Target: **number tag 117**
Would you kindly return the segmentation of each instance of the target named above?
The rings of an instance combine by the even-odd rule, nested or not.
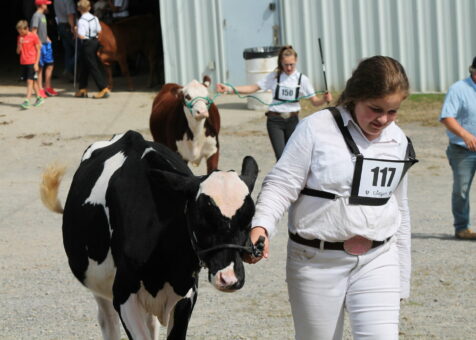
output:
[[[386,198],[390,197],[397,187],[401,180],[405,164],[405,161],[398,161],[375,159],[364,159],[363,160],[358,196],[362,197],[379,198]]]

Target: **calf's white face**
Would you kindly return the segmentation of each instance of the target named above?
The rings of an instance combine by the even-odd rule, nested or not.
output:
[[[184,86],[182,90],[185,103],[184,112],[187,114],[191,114],[195,120],[201,120],[209,117],[208,108],[208,102],[206,98],[208,98],[208,88],[204,85],[196,80],[192,80],[191,82]]]
[[[229,244],[244,246],[248,236],[250,223],[254,208],[249,189],[235,171],[216,171],[209,175],[200,185],[195,200],[193,209],[199,212],[197,219],[193,221],[200,247],[204,249]],[[230,292],[241,288],[244,282],[244,270],[241,257],[241,252],[235,248],[222,247],[203,256],[209,270],[209,282],[220,291]]]
[[[211,198],[224,216],[231,219],[235,215],[237,210],[242,206],[246,197],[249,193],[249,189],[239,177],[236,172],[232,171],[228,172],[221,171],[219,172],[213,172],[205,181],[201,183],[197,194],[197,198],[202,194],[204,194]]]
[[[165,171],[154,171],[155,180],[159,183],[164,183],[175,191],[182,194],[186,197],[185,206],[185,222],[192,245],[193,250],[197,256],[197,263],[208,269],[208,281],[220,291],[231,292],[243,287],[245,280],[245,273],[242,255],[252,251],[249,239],[251,220],[255,210],[255,206],[251,195],[258,173],[258,166],[255,160],[250,156],[246,156],[243,160],[241,174],[239,175],[233,171],[215,171],[206,176],[185,176]]]

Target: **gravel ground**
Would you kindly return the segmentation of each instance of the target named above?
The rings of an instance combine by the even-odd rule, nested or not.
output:
[[[75,280],[68,267],[62,244],[61,217],[46,210],[40,203],[38,192],[40,174],[46,165],[58,160],[70,167],[59,193],[64,202],[71,178],[83,151],[90,144],[129,129],[137,130],[149,138],[148,119],[154,91],[125,92],[114,91],[108,100],[74,99],[71,92],[63,91],[59,97],[47,99],[43,106],[25,111],[18,110],[25,89],[15,84],[0,86],[0,140],[3,147],[0,170],[0,339],[100,339],[101,335],[96,318],[96,305],[91,295]],[[454,240],[452,232],[450,206],[451,174],[444,152],[447,141],[443,127],[424,127],[415,124],[402,126],[413,141],[420,162],[410,170],[409,195],[413,229],[413,269],[411,298],[403,303],[401,314],[401,339],[446,339],[463,340],[474,338],[474,317],[476,313],[476,291],[473,286],[476,279],[476,242]],[[286,240],[285,216],[281,222],[281,231],[272,241],[270,258],[255,265],[246,265],[247,282],[241,291],[231,294],[220,293],[206,282],[206,272],[202,270],[198,301],[189,326],[189,339],[293,339],[293,328],[284,275]],[[261,169],[254,194],[256,198],[262,180],[275,161],[265,131],[265,121],[262,112],[246,111],[244,101],[231,95],[217,98],[222,118],[220,169],[240,169],[242,157],[249,154],[255,157]],[[192,170],[198,174],[206,172],[203,164]],[[347,328],[345,339],[352,339]]]

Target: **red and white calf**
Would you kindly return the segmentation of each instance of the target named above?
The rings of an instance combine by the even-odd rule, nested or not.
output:
[[[220,129],[220,116],[217,108],[208,95],[208,88],[211,81],[209,77],[205,76],[202,83],[194,80],[184,86],[173,83],[165,84],[155,98],[153,104],[150,119],[150,130],[154,140],[167,146],[171,149],[179,153],[184,160],[198,166],[203,158],[207,161],[207,174],[218,168],[219,150],[218,134]]]

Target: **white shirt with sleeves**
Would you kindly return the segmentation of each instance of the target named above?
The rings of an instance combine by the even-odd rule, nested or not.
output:
[[[281,101],[274,99],[276,87],[278,82],[277,76],[277,72],[270,72],[266,77],[262,79],[257,82],[258,87],[262,90],[271,90],[273,95],[273,100],[271,104],[274,104],[269,107],[269,110],[277,112],[291,112],[300,111],[300,106],[299,101],[290,103]],[[308,77],[303,74],[301,79],[301,83],[298,97],[311,96],[316,93],[311,83]],[[282,72],[280,78],[280,84],[287,87],[293,87],[297,86],[300,74],[298,71],[296,71],[290,75],[285,74],[287,73]],[[278,104],[280,105],[273,105]]]
[[[98,18],[88,12],[87,12],[82,15],[78,21],[78,25],[77,31],[78,29],[78,35],[84,36],[88,39],[92,38],[96,38],[101,31],[101,27]]]
[[[256,211],[251,226],[263,226],[271,237],[276,233],[276,225],[289,207],[288,227],[290,232],[295,233],[306,239],[319,239],[330,242],[341,242],[357,235],[378,241],[384,240],[393,235],[397,235],[397,244],[400,253],[402,298],[409,295],[410,264],[410,219],[407,196],[407,180],[405,176],[397,189],[386,204],[381,206],[350,205],[348,199],[350,195],[354,169],[355,157],[348,148],[334,118],[329,110],[323,110],[306,117],[301,121],[288,142],[282,156],[264,180],[256,205]],[[404,160],[408,142],[402,130],[394,122],[386,127],[378,138],[369,141],[347,111],[339,107],[344,122],[363,156],[369,158]],[[299,194],[304,187],[330,192],[339,196],[335,200]]]

